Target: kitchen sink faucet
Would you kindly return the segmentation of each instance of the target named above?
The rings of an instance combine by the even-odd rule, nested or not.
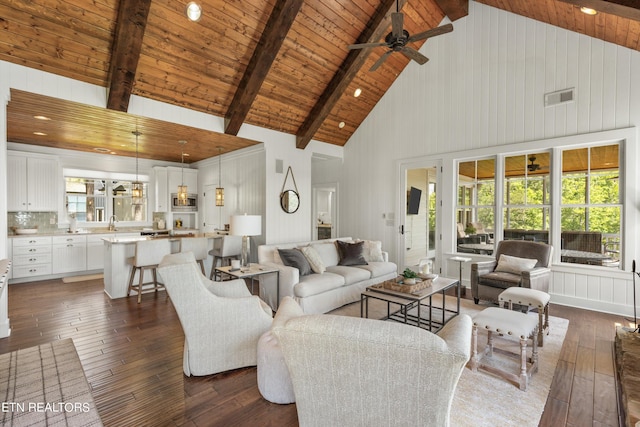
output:
[[[109,219],[109,223],[108,228],[109,231],[115,231],[115,222],[119,221],[118,220],[116,215],[112,215]]]

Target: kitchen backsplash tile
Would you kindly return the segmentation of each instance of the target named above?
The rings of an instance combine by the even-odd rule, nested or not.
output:
[[[13,227],[26,228],[35,228],[37,227],[40,232],[55,231],[58,227],[58,216],[57,212],[33,212],[21,211],[19,212],[8,212],[8,231],[11,235],[13,232]]]

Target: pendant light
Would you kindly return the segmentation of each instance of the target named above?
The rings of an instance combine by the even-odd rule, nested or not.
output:
[[[219,152],[219,179],[218,186],[215,191],[215,205],[220,207],[224,206],[224,188],[222,187],[221,180],[221,157],[222,147],[218,146]]]
[[[132,198],[132,205],[143,205],[143,184],[139,181],[138,176],[138,139],[141,134],[137,129],[131,133],[135,134],[136,142],[136,178],[132,185],[132,192],[131,190]]]
[[[188,190],[186,185],[184,185],[184,145],[188,142],[184,140],[180,140],[179,142],[182,146],[181,153],[181,185],[178,186],[178,190],[177,194],[178,200],[178,205],[183,206],[187,206],[187,198]]]

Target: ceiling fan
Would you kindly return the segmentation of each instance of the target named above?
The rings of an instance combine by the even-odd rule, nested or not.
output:
[[[428,61],[428,58],[409,46],[407,44],[450,32],[454,29],[451,23],[425,31],[411,36],[403,27],[404,15],[398,11],[399,7],[398,2],[396,4],[396,12],[391,13],[392,30],[385,38],[385,42],[352,44],[347,47],[351,50],[356,49],[385,46],[389,48],[373,65],[369,71],[374,71],[383,64],[392,52],[400,52],[411,59],[422,65]]]
[[[531,163],[527,165],[528,171],[530,172],[534,172],[542,169],[542,168],[540,164],[535,163],[536,157],[534,156],[529,156],[529,160]]]

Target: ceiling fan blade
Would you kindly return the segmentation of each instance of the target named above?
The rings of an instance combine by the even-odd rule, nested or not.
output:
[[[403,15],[404,14],[395,12],[391,14],[392,24],[392,34],[394,38],[399,38],[403,36]]]
[[[387,58],[387,57],[394,51],[390,50],[386,52],[373,64],[369,71],[371,72],[375,71],[385,62]]]
[[[429,59],[414,49],[406,46],[400,50],[404,55],[420,64],[421,65],[425,64]]]
[[[388,44],[385,42],[378,42],[376,43],[363,43],[348,45],[348,49],[352,50],[355,49],[369,48],[372,47],[386,46]]]
[[[408,43],[417,41],[443,34],[453,31],[453,24],[447,24],[442,26],[438,27],[419,33],[413,35],[409,37],[407,41]]]

